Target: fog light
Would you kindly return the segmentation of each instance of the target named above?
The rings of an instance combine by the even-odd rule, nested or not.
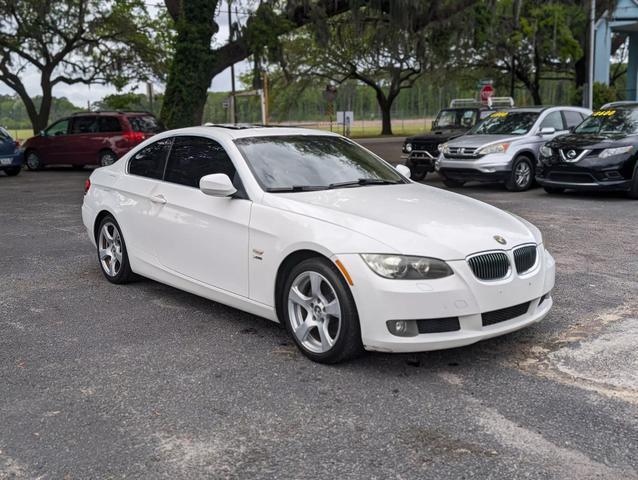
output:
[[[393,321],[387,321],[387,327],[391,334],[402,337],[412,337],[418,335],[418,330],[417,326],[416,321],[412,320],[395,320]]]

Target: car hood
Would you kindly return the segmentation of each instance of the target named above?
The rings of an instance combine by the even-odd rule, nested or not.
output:
[[[567,134],[556,137],[548,143],[549,147],[562,149],[575,148],[585,148],[587,147],[595,149],[600,148],[608,148],[636,143],[638,140],[638,136],[612,135],[577,134]]]
[[[447,260],[463,259],[470,254],[486,250],[505,249],[524,243],[542,241],[540,233],[533,225],[504,211],[474,199],[437,188],[414,183],[400,185],[372,186],[295,193],[265,194],[264,203],[268,205],[334,224],[373,238],[385,246],[385,252],[375,252],[429,256]],[[498,234],[507,240],[507,245],[501,245],[494,239]]]
[[[464,135],[453,140],[449,144],[450,146],[459,147],[478,147],[497,142],[512,142],[521,139],[523,136],[501,135]]]
[[[428,133],[424,134],[417,135],[406,138],[405,143],[409,143],[417,141],[422,142],[440,142],[445,141],[453,137],[456,137],[461,135],[469,129],[463,128],[455,128],[453,129],[438,129]]]

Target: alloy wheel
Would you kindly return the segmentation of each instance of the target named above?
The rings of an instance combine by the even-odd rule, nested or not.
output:
[[[110,152],[106,152],[101,155],[100,160],[100,166],[104,167],[107,166],[112,165],[117,160],[116,156],[112,153]]]
[[[311,271],[306,271],[297,276],[293,282],[288,294],[288,313],[293,333],[302,346],[313,353],[324,353],[328,351],[335,345],[341,330],[341,309],[337,295],[333,287],[325,277],[317,272]]]
[[[26,161],[27,167],[31,170],[37,170],[41,167],[41,163],[39,158],[36,154],[31,152],[27,156]]]
[[[108,222],[101,227],[98,243],[98,249],[100,262],[103,270],[109,277],[113,277],[117,276],[121,269],[123,264],[123,257],[121,236],[115,224]]]
[[[526,161],[521,161],[516,167],[514,172],[515,176],[515,181],[518,187],[526,187],[529,183],[531,176],[531,169],[529,165]]]

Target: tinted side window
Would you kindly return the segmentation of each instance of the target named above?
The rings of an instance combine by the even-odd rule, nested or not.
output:
[[[164,172],[167,156],[170,150],[172,138],[162,139],[144,148],[134,155],[129,162],[129,173],[132,174],[157,179],[162,179]]]
[[[582,122],[583,118],[579,112],[564,110],[566,111],[563,111],[565,118],[567,128],[570,128],[578,125]]]
[[[556,112],[549,113],[544,119],[541,123],[540,128],[546,128],[553,127],[557,131],[565,130],[562,117],[560,111],[554,111]]]
[[[99,118],[98,124],[99,126],[99,132],[119,132],[123,130],[117,117],[110,117],[104,116]]]
[[[73,118],[71,122],[71,134],[94,133],[98,131],[98,127],[97,122],[98,117],[92,116],[79,116]]]
[[[213,140],[202,137],[186,136],[175,137],[168,162],[164,180],[166,181],[199,188],[199,181],[204,175],[219,173],[227,174],[233,182],[235,175],[235,167],[223,147]]]

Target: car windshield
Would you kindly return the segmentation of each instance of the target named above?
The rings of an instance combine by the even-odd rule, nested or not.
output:
[[[10,135],[4,128],[0,127],[0,141],[11,140],[12,140],[11,136]]]
[[[405,183],[404,178],[393,168],[356,144],[343,138],[324,135],[287,135],[285,136],[262,136],[237,139],[235,143],[261,186],[265,191],[297,191],[352,187],[383,184]]]
[[[575,129],[575,133],[583,134],[618,135],[625,135],[638,134],[638,109],[613,109],[603,110],[595,112]]]
[[[468,134],[477,135],[523,135],[529,132],[539,116],[539,112],[525,112],[499,111],[493,113],[471,130]]]
[[[440,111],[435,120],[432,128],[459,128],[463,127],[468,128],[472,127],[476,123],[477,109],[445,109]]]

